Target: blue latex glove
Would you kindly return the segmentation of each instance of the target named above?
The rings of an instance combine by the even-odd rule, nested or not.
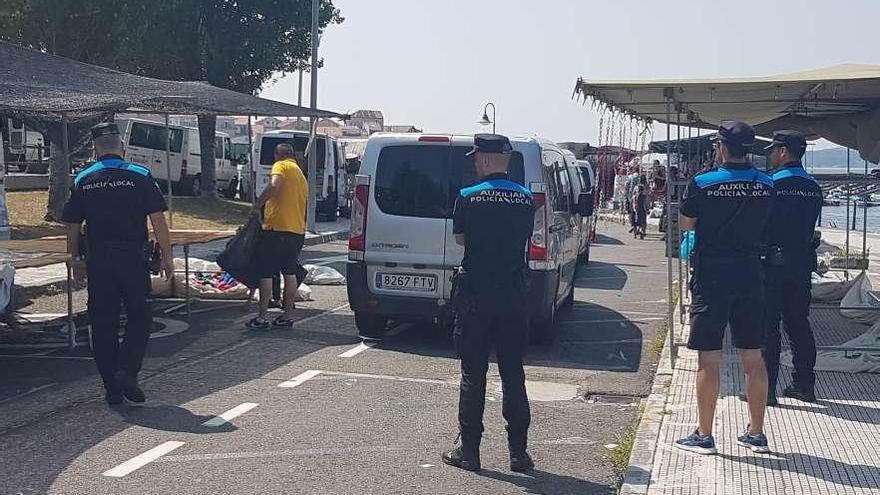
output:
[[[681,259],[688,259],[690,256],[695,246],[696,239],[695,235],[695,231],[688,231],[683,233],[680,246],[680,255]]]

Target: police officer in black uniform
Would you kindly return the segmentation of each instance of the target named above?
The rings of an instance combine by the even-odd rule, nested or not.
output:
[[[783,391],[784,396],[811,402],[816,400],[814,389],[815,382],[816,344],[808,318],[811,295],[811,273],[815,269],[818,240],[815,229],[823,202],[821,188],[811,175],[806,172],[801,162],[807,146],[805,135],[792,129],[774,132],[768,164],[772,171],[776,197],[772,214],[766,230],[767,253],[765,259],[767,314],[765,322],[766,342],[763,355],[767,365],[769,388],[768,404],[776,404],[775,394],[779,368],[781,338],[779,326],[780,318],[792,349],[794,371],[792,375],[792,384]]]
[[[475,148],[469,153],[475,156],[475,167],[481,182],[461,190],[455,204],[453,228],[457,243],[464,246],[465,252],[461,267],[454,280],[453,299],[456,309],[455,341],[461,360],[459,419],[460,435],[453,449],[443,454],[443,462],[472,472],[480,469],[479,447],[483,430],[483,419],[490,348],[495,348],[503,386],[503,415],[507,422],[511,469],[520,473],[535,467],[526,449],[530,415],[522,359],[527,340],[527,316],[525,312],[527,292],[527,244],[532,232],[534,213],[531,192],[522,185],[510,180],[507,173],[512,147],[507,137],[493,134],[475,135]]]
[[[681,208],[680,226],[682,230],[695,230],[696,244],[690,257],[694,271],[691,281],[692,302],[690,307],[691,327],[688,348],[698,351],[698,370],[696,384],[699,426],[693,434],[674,443],[676,447],[701,454],[713,454],[717,452],[712,431],[716,403],[720,388],[720,364],[724,333],[729,324],[734,344],[738,349],[745,373],[750,410],[750,424],[747,431],[737,439],[740,445],[759,453],[770,452],[763,429],[767,383],[766,369],[761,354],[764,337],[762,316],[764,303],[763,284],[760,250],[763,232],[769,218],[773,200],[773,183],[769,176],[753,167],[747,160],[747,153],[755,138],[754,130],[747,123],[732,121],[721,122],[715,141],[717,167],[695,176],[688,185]]]
[[[98,161],[77,175],[71,196],[63,211],[62,220],[68,224],[68,249],[72,257],[70,264],[75,282],[80,285],[88,278],[88,309],[95,360],[106,390],[105,398],[110,405],[121,404],[124,398],[136,403],[145,402],[145,396],[137,381],[149,337],[152,317],[146,299],[150,293],[149,262],[150,253],[146,221],[149,217],[162,252],[161,269],[169,280],[173,275],[173,265],[169,233],[163,214],[167,206],[148,168],[123,161],[123,146],[117,124],[103,123],[92,128],[91,133]],[[127,318],[125,337],[119,344],[120,303],[124,304]],[[81,242],[82,222],[85,222],[85,243]]]

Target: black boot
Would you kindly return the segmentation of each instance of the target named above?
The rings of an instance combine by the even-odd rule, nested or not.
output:
[[[778,400],[775,394],[768,394],[767,405],[769,407],[778,406]],[[739,399],[744,402],[748,402],[746,394],[742,393],[738,395]]]
[[[479,471],[481,468],[479,449],[479,441],[475,442],[465,441],[460,434],[454,445],[452,450],[443,453],[442,457],[442,461],[446,464],[469,471]]]
[[[135,403],[143,403],[146,399],[144,392],[139,386],[137,378],[128,374],[124,371],[120,370],[115,374],[115,379],[125,398]]]
[[[784,389],[783,394],[786,397],[792,398],[806,402],[816,402],[816,396],[813,387],[802,386],[794,384]]]
[[[519,452],[511,452],[510,457],[510,468],[512,471],[521,473],[526,472],[534,468],[534,463],[531,457],[525,449]]]

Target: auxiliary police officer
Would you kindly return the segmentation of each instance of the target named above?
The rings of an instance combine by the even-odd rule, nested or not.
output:
[[[763,353],[768,372],[769,390],[768,403],[775,404],[780,355],[780,317],[792,350],[794,371],[792,377],[792,384],[783,391],[784,396],[811,402],[816,400],[814,389],[815,382],[816,344],[808,318],[811,295],[811,273],[815,268],[818,243],[815,228],[823,203],[821,188],[811,175],[806,172],[801,162],[807,146],[805,135],[792,129],[774,132],[773,141],[767,148],[773,150],[768,159],[776,192],[773,211],[766,230],[767,253],[765,259],[767,315],[765,321],[766,342]]]
[[[528,189],[510,179],[507,172],[512,150],[508,137],[494,134],[479,134],[474,137],[475,147],[468,155],[475,155],[475,167],[481,183],[462,189],[455,205],[453,230],[457,243],[464,246],[464,259],[454,281],[453,300],[456,310],[455,342],[461,359],[459,418],[460,435],[453,449],[443,454],[443,462],[472,472],[481,469],[479,448],[483,429],[483,418],[490,347],[495,348],[503,386],[502,412],[506,421],[510,454],[510,469],[521,473],[535,467],[526,449],[530,415],[522,359],[527,340],[527,316],[525,312],[527,293],[527,244],[532,233],[534,218],[532,195]]]
[[[744,122],[723,121],[715,137],[716,167],[694,177],[686,190],[681,208],[680,226],[682,230],[695,230],[696,244],[690,257],[694,271],[691,283],[692,300],[690,309],[691,327],[688,348],[698,351],[698,369],[696,383],[699,425],[692,435],[674,442],[677,448],[701,454],[715,454],[717,450],[712,432],[715,408],[720,388],[721,353],[725,330],[729,324],[734,345],[738,348],[746,378],[746,389],[749,400],[750,420],[748,431],[738,438],[738,444],[758,453],[770,452],[767,439],[763,431],[767,382],[766,370],[761,353],[764,336],[762,319],[764,300],[760,247],[765,226],[770,216],[774,193],[772,179],[749,163],[746,156],[755,139],[754,129]]]
[[[62,220],[68,224],[68,249],[72,257],[70,264],[75,283],[80,284],[88,278],[88,308],[95,360],[106,390],[105,398],[110,405],[121,404],[124,398],[136,403],[145,402],[145,396],[137,381],[150,333],[151,315],[146,299],[150,292],[148,236],[146,222],[148,216],[162,251],[161,269],[169,280],[173,275],[173,265],[169,233],[163,213],[168,208],[148,168],[123,161],[123,146],[117,124],[103,123],[92,128],[91,133],[98,161],[77,175],[71,196],[63,211]],[[119,343],[120,303],[124,304],[127,318],[125,338]],[[85,222],[85,242],[81,242],[82,222]]]

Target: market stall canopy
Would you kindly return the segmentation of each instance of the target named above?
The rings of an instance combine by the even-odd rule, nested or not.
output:
[[[664,154],[668,152],[685,155],[692,154],[702,154],[700,153],[711,151],[713,147],[712,135],[703,135],[690,138],[683,138],[679,140],[663,141],[654,141],[649,144],[649,152],[653,153]],[[772,140],[763,138],[757,138],[756,143],[749,152],[755,155],[766,156],[770,154],[771,150],[764,149]]]
[[[858,149],[862,157],[874,163],[880,162],[880,66],[847,64],[821,69],[767,77],[716,79],[635,81],[594,81],[578,78],[574,93],[594,103],[636,118],[661,122],[688,124],[705,128],[715,127],[723,120],[740,120],[751,123],[760,135],[769,136],[777,129],[796,129],[806,133],[812,138],[822,137],[843,146]]]
[[[32,50],[0,41],[0,113],[37,115],[47,119],[60,119],[62,112],[71,121],[103,113],[120,112],[144,112],[195,115],[208,115],[313,116],[325,118],[339,118],[343,116],[334,112],[310,109],[216,87],[204,82],[184,81],[168,81],[134,75]]]

